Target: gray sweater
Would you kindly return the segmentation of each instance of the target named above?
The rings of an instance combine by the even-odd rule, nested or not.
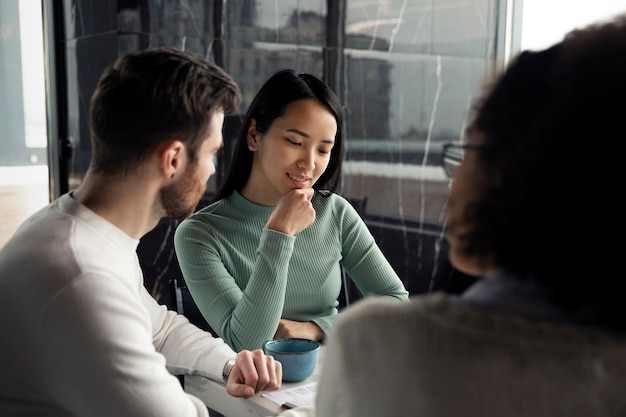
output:
[[[441,294],[413,297],[410,303],[393,303],[380,299],[369,299],[356,304],[339,318],[328,339],[316,403],[316,416],[366,417],[370,416],[481,417],[595,417],[626,416],[626,338],[579,324],[552,320],[559,315],[539,305],[529,310],[543,310],[535,316],[529,311],[520,314],[517,302],[523,303],[524,299],[510,300],[510,314],[502,314],[507,302],[491,309],[478,306],[497,293],[479,286],[479,291],[468,292],[468,301]]]

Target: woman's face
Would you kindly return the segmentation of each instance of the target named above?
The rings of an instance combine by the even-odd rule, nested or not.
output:
[[[271,206],[277,205],[281,198],[290,191],[297,188],[311,188],[328,167],[337,129],[337,123],[333,114],[325,107],[314,99],[304,99],[292,102],[287,107],[284,115],[274,120],[266,132],[261,133],[256,130],[256,121],[253,119],[248,130],[247,143],[254,153],[250,176],[242,191],[246,198],[256,203]]]
[[[463,250],[466,244],[463,238],[470,230],[472,226],[467,219],[467,214],[473,204],[482,198],[482,191],[489,180],[478,162],[479,153],[483,151],[479,148],[484,142],[483,134],[472,126],[466,133],[466,144],[470,146],[465,150],[465,155],[452,180],[449,195],[447,210],[447,219],[446,238],[449,244],[449,260],[455,268],[467,274],[475,276],[485,276],[493,270],[493,265],[490,259],[475,255],[466,255]]]

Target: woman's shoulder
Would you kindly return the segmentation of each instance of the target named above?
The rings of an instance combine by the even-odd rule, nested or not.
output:
[[[220,216],[221,218],[221,213],[228,212],[227,205],[227,199],[223,199],[211,203],[199,209],[181,222],[177,227],[176,234],[184,234],[191,233],[194,231],[201,231],[204,233],[210,232],[213,224],[219,221]],[[209,229],[206,228],[210,225]]]
[[[203,219],[209,221],[212,217],[233,217],[237,211],[242,209],[241,208],[243,198],[237,193],[234,193],[216,201],[212,201],[207,205],[199,209],[188,218],[198,220]]]
[[[329,208],[335,212],[350,212],[354,214],[358,214],[356,208],[351,199],[347,198],[328,190],[318,190],[315,192],[315,196],[313,200],[313,204],[318,207],[322,207]],[[361,200],[354,200],[355,202],[359,202]]]
[[[207,215],[211,215],[214,213],[224,210],[224,207],[229,205],[228,200],[229,202],[229,197],[225,198],[211,202],[207,205],[198,209],[191,217],[198,216]]]
[[[341,204],[341,200],[345,200],[344,198],[337,194],[329,190],[319,189],[321,190],[316,190],[314,194],[315,196],[314,198],[319,201],[324,202],[327,204],[334,203],[334,204],[339,203]]]

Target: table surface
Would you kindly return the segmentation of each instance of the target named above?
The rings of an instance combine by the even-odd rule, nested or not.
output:
[[[184,388],[186,392],[199,398],[211,409],[216,411],[226,417],[243,417],[248,416],[261,417],[274,416],[286,410],[286,409],[263,397],[261,395],[270,391],[263,391],[247,399],[240,398],[232,396],[226,392],[226,388],[224,383],[212,380],[201,376],[193,375],[186,375],[184,379]],[[321,368],[322,356],[323,348],[320,353],[315,371],[310,377],[301,382],[283,382],[281,390],[291,389],[318,381]]]

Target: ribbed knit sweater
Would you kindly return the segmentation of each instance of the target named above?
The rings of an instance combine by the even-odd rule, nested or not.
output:
[[[330,329],[337,313],[338,297],[342,285],[340,263],[365,297],[374,294],[408,300],[408,294],[401,281],[380,250],[364,222],[347,200],[331,192],[317,191],[311,199],[316,213],[315,223],[294,237],[264,227],[275,207],[258,205],[247,200],[237,192],[197,212],[178,226],[175,236],[175,248],[184,278],[198,307],[209,324],[235,351],[260,348],[265,341],[273,338],[281,318],[301,322],[314,321],[326,334]]]

